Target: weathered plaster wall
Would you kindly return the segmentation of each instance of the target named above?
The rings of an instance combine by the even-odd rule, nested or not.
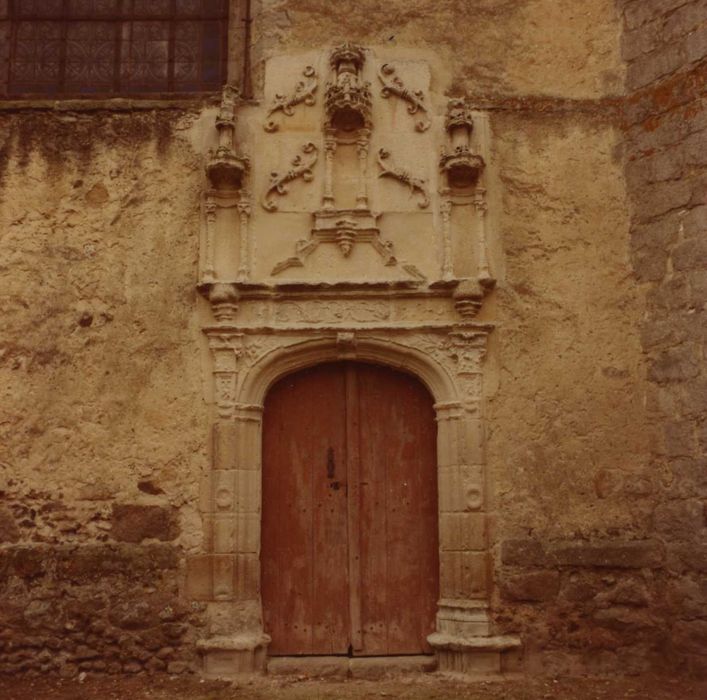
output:
[[[652,528],[655,495],[666,474],[652,461],[640,324],[645,308],[643,280],[632,268],[622,131],[615,96],[623,90],[624,69],[620,51],[621,17],[612,0],[474,0],[336,3],[263,0],[256,9],[254,54],[257,98],[263,62],[268,56],[346,40],[419,49],[432,62],[436,90],[450,95],[471,94],[490,112],[493,144],[491,206],[499,234],[492,256],[499,285],[484,316],[499,323],[489,355],[489,469],[496,514],[494,533],[498,588],[493,602],[497,626],[524,634],[532,670],[639,670],[664,638],[657,585],[666,550]],[[180,595],[183,554],[199,550],[198,480],[206,464],[207,417],[196,292],[200,190],[203,184],[199,105],[190,108],[117,111],[4,109],[0,196],[0,466],[0,576],[4,670],[62,667],[68,675],[82,668],[115,671],[194,668],[193,640],[200,636],[201,609]],[[136,598],[146,613],[132,620],[112,613]],[[95,600],[99,627],[85,617],[85,600]],[[695,471],[699,467],[696,456],[675,462]]]
[[[0,560],[0,640],[4,670],[61,667],[66,674],[81,670],[186,669],[194,654],[191,647],[198,630],[199,611],[178,598],[180,552],[201,543],[197,509],[199,474],[205,460],[206,411],[201,397],[200,335],[194,314],[197,212],[201,173],[200,157],[180,138],[180,130],[193,121],[192,113],[176,110],[116,113],[21,111],[1,113],[4,157],[0,201],[0,290],[2,325],[0,332]]]

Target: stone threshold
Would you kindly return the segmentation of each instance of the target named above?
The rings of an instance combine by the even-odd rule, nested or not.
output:
[[[347,678],[375,680],[389,676],[396,676],[404,674],[431,672],[437,670],[437,659],[435,655],[404,655],[397,656],[350,657],[346,656],[292,656],[270,657],[267,661],[267,674],[272,675],[303,676],[309,678]]]

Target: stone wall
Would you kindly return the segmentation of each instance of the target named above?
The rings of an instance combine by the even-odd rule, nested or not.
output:
[[[194,670],[198,659],[194,644],[202,610],[179,594],[184,552],[200,544],[201,530],[197,510],[199,476],[205,457],[206,411],[200,399],[200,335],[194,320],[197,211],[201,160],[177,134],[198,117],[199,109],[63,110],[59,108],[6,109],[1,112],[3,149],[0,201],[0,299],[2,322],[0,333],[0,666],[4,671],[52,669],[67,674],[87,669],[131,672],[148,669]]]
[[[619,668],[630,673],[651,669],[680,674],[705,672],[707,645],[705,566],[705,417],[707,390],[704,371],[707,206],[705,91],[707,40],[707,2],[635,0],[620,3],[623,19],[622,53],[627,65],[627,95],[620,105],[622,132],[616,143],[616,157],[623,153],[630,220],[630,266],[621,242],[610,258],[624,267],[613,282],[612,293],[623,287],[638,313],[635,327],[623,329],[636,343],[639,330],[642,354],[620,361],[600,323],[592,330],[591,360],[582,367],[594,373],[594,387],[566,379],[561,398],[546,401],[583,344],[579,335],[558,349],[558,377],[538,383],[537,401],[523,412],[519,431],[541,421],[533,441],[512,444],[507,479],[499,476],[499,529],[505,534],[511,524],[506,514],[525,512],[511,539],[500,536],[498,620],[503,627],[523,630],[531,661],[562,671],[572,668],[602,672]],[[590,415],[602,400],[624,405],[620,422],[609,406],[599,408],[613,424],[601,437]],[[581,409],[563,410],[574,389],[583,393]],[[594,298],[605,318],[613,312],[597,287]],[[540,438],[540,429],[555,437],[552,445]],[[609,447],[614,440],[623,443],[623,450]]]
[[[431,64],[437,92],[467,96],[490,115],[493,154],[489,166],[489,209],[500,236],[490,257],[498,284],[481,319],[498,322],[489,354],[488,462],[494,506],[495,618],[498,631],[521,632],[531,672],[643,670],[662,652],[697,669],[705,639],[703,566],[696,546],[705,519],[695,486],[704,472],[697,418],[705,410],[702,359],[704,280],[704,178],[697,160],[705,122],[698,101],[700,82],[697,20],[705,2],[684,3],[663,18],[664,2],[625,2],[624,51],[632,97],[622,117],[621,15],[611,0],[479,0],[360,2],[264,0],[256,5],[254,32],[255,94],[260,92],[265,58],[348,39],[374,46],[416,47]],[[203,186],[204,130],[213,124],[213,104],[4,105],[0,114],[0,566],[0,661],[4,670],[188,671],[196,668],[195,640],[202,636],[203,611],[183,590],[184,556],[203,551],[198,482],[208,463],[207,349],[200,331],[200,302],[196,293],[200,193]]]
[[[623,55],[627,63],[628,104],[625,116],[626,140],[626,178],[631,206],[631,253],[635,278],[647,300],[641,327],[641,341],[647,364],[648,389],[645,402],[653,424],[650,465],[657,478],[656,506],[649,521],[653,536],[665,546],[665,563],[657,605],[665,632],[664,648],[669,664],[704,673],[707,662],[707,567],[705,501],[707,494],[707,379],[705,360],[705,300],[707,296],[707,106],[704,98],[707,81],[707,3],[702,0],[636,1],[623,3],[624,19]]]

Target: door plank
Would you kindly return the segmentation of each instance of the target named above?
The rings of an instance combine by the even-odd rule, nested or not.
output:
[[[345,484],[345,383],[341,366],[321,365],[286,377],[272,387],[266,399],[263,423],[263,490],[261,584],[265,630],[272,636],[269,654],[341,654],[349,651],[349,608],[346,499],[345,488],[333,489],[327,476],[329,451],[332,451],[337,478]]]
[[[439,585],[436,456],[436,430],[432,398],[420,382],[407,375],[372,365],[360,365],[358,369],[362,498],[361,503],[361,528],[362,619],[364,631],[364,655],[430,653],[426,636],[433,631]]]
[[[360,557],[360,479],[360,433],[359,400],[357,382],[357,367],[349,362],[345,368],[346,378],[346,443],[348,487],[347,491],[348,521],[348,552],[351,635],[351,644],[353,652],[361,652],[363,648],[363,641],[361,619],[361,584]]]

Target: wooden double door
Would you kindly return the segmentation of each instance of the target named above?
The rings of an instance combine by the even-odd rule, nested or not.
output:
[[[263,434],[263,493],[261,581],[265,629],[271,636],[270,655],[340,654],[363,655],[419,654],[432,652],[425,639],[433,630],[439,584],[436,458],[436,429],[432,399],[425,387],[411,376],[376,365],[344,362],[320,365],[287,376],[272,387],[265,402]]]

